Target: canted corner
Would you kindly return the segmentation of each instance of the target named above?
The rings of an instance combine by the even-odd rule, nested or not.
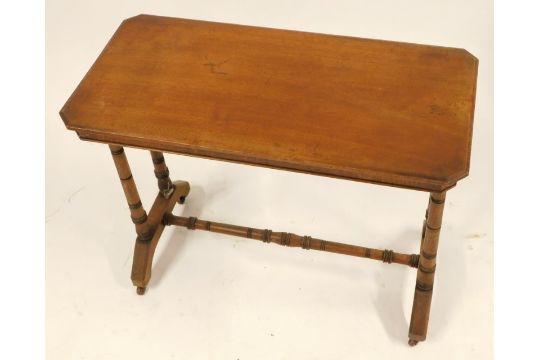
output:
[[[463,55],[467,58],[472,62],[478,66],[479,60],[477,57],[467,50],[462,48],[458,49],[463,53]]]
[[[68,113],[66,108],[67,104],[60,109],[59,114],[61,118],[64,123],[65,126],[69,128]]]
[[[124,19],[122,22],[122,24],[129,22],[135,21],[143,17],[146,17],[150,15],[144,14],[140,14]]]

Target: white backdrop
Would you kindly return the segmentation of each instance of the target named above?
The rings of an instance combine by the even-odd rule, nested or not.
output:
[[[490,359],[492,355],[493,150],[493,9],[490,1],[286,1],[86,1],[48,0],[46,14],[46,276],[47,356],[51,359],[355,359],[411,358]],[[166,229],[156,252],[152,279],[145,297],[136,296],[130,278],[134,233],[123,195],[107,146],[79,141],[76,134],[65,129],[58,112],[123,19],[141,13],[466,48],[480,60],[470,176],[448,192],[440,247],[428,340],[413,349],[406,344],[416,271],[362,259],[262,244],[242,239],[180,229]],[[422,222],[428,195],[424,193],[168,154],[166,158],[173,179],[189,180],[193,188],[186,206],[177,208],[176,212],[211,220],[293,232],[336,241],[417,253]],[[148,152],[126,149],[146,209],[155,197],[156,185]]]

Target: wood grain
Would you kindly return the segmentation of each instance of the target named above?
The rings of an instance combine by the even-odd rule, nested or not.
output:
[[[469,168],[478,60],[463,49],[449,48],[190,20],[141,15],[123,22],[61,111],[62,118],[69,129],[75,130],[82,139],[210,158],[429,191],[443,191],[468,174]]]

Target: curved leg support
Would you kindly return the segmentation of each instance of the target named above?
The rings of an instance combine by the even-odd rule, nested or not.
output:
[[[182,181],[177,181],[172,183],[173,191],[166,199],[160,191],[148,215],[148,223],[153,232],[153,237],[149,240],[142,240],[138,238],[135,245],[133,263],[131,277],[133,283],[137,288],[137,294],[143,295],[151,276],[151,270],[154,253],[164,228],[163,220],[164,216],[171,213],[178,200],[181,196],[187,196],[190,190],[189,183]]]

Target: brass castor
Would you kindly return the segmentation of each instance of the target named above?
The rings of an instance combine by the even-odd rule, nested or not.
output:
[[[186,196],[181,196],[178,201],[178,204],[182,204],[181,205],[185,203],[186,199]]]
[[[417,340],[409,339],[408,343],[410,347],[411,346],[412,347],[417,345],[418,343],[418,341]]]
[[[146,288],[144,287],[137,287],[137,289],[136,290],[138,295],[144,295],[145,293]]]

